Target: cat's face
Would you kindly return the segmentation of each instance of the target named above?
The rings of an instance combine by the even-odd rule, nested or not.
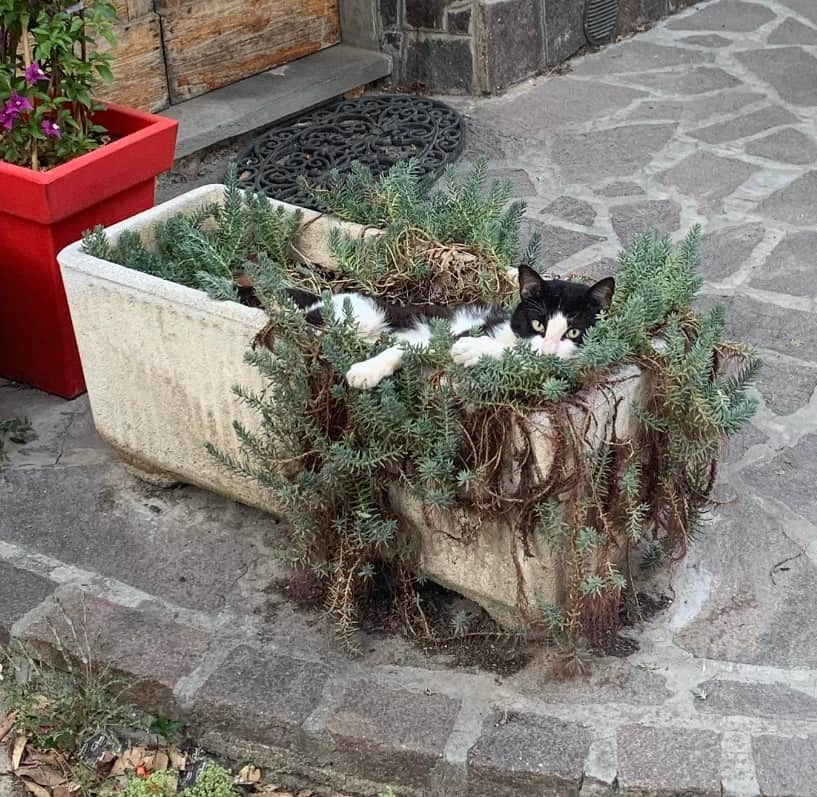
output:
[[[542,354],[551,354],[566,358],[575,354],[588,329],[594,325],[600,312],[609,308],[614,293],[615,283],[613,277],[608,277],[590,286],[575,282],[559,280],[545,280],[530,267],[522,264],[519,268],[519,280],[521,301],[512,314],[511,327],[516,336],[527,339],[534,350]]]

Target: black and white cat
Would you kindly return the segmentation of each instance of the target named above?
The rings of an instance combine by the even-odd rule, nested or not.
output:
[[[343,315],[345,302],[350,301],[361,339],[375,343],[383,334],[391,334],[398,342],[375,356],[352,365],[346,375],[349,386],[370,390],[401,367],[404,349],[401,344],[421,347],[428,344],[432,336],[430,320],[436,318],[446,319],[455,338],[451,351],[452,361],[467,367],[473,366],[483,357],[499,358],[521,338],[536,352],[568,358],[574,355],[588,329],[593,326],[600,312],[610,307],[615,285],[613,277],[605,278],[590,286],[581,283],[559,280],[546,280],[530,267],[521,264],[519,268],[520,302],[511,313],[495,305],[477,304],[454,307],[430,306],[402,307],[358,293],[344,293],[333,296],[334,311],[339,318]],[[322,300],[307,292],[291,291],[292,297],[312,324],[321,325]],[[482,333],[478,336],[468,334],[476,329]]]

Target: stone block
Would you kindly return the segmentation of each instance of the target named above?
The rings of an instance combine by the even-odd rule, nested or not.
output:
[[[442,30],[447,0],[405,0],[405,19],[406,25],[412,28],[438,30]]]
[[[545,61],[548,66],[554,66],[563,62],[573,55],[587,43],[584,31],[584,4],[575,2],[575,0],[543,0],[545,39]]]
[[[21,637],[58,668],[65,662],[58,644],[74,659],[85,656],[110,667],[113,674],[120,676],[129,686],[125,693],[126,699],[146,710],[174,714],[179,713],[172,693],[178,681],[198,667],[210,647],[209,636],[198,629],[171,620],[157,612],[124,607],[79,591],[60,596],[60,601],[52,606],[44,618],[24,629]]]
[[[776,89],[782,99],[796,105],[812,107],[817,103],[817,58],[798,47],[775,47],[771,48],[756,48],[736,53],[737,59],[745,66]]]
[[[721,797],[720,759],[721,755],[721,735],[705,730],[649,727],[641,725],[628,725],[618,729],[617,738],[619,765],[619,788],[629,796],[642,795],[652,797],[680,794],[699,797]]]
[[[646,86],[670,95],[692,95],[732,88],[740,85],[740,81],[733,75],[717,67],[704,66],[688,70],[658,71],[633,75],[627,79],[635,84]]]
[[[788,17],[769,35],[767,40],[768,44],[779,45],[801,45],[813,46],[817,45],[817,29],[804,24],[798,20]]]
[[[399,0],[379,0],[381,20],[384,30],[388,30],[396,27],[400,24],[399,13]]]
[[[790,233],[778,244],[768,257],[763,267],[756,270],[751,279],[751,287],[798,296],[813,297],[817,292],[817,287],[813,283],[815,250],[817,252],[817,232],[803,230]]]
[[[573,67],[573,72],[581,76],[616,74],[639,72],[648,72],[652,70],[714,62],[714,54],[688,48],[674,47],[656,44],[637,38],[603,49],[597,53],[589,55],[577,61]]]
[[[417,541],[419,569],[431,579],[479,604],[502,625],[513,628],[527,624],[536,614],[537,608],[546,603],[559,605],[567,585],[564,567],[553,556],[545,540],[533,535],[527,548],[516,531],[518,512],[511,511],[499,517],[488,519],[480,511],[468,507],[446,510],[427,507],[398,485],[392,484],[389,494],[392,508]],[[633,406],[648,401],[649,381],[636,367],[628,366],[615,376],[613,390],[589,390],[584,397],[584,406],[571,409],[572,421],[579,430],[587,423],[586,444],[592,449],[614,437],[619,441],[632,440],[637,428]],[[513,494],[524,475],[516,462],[526,461],[538,478],[546,479],[554,465],[554,440],[557,434],[547,413],[536,413],[526,417],[526,428],[516,425],[506,431],[513,444],[505,451],[508,460],[504,468],[503,490]]]
[[[479,4],[479,15],[477,51],[482,54],[481,73],[482,91],[494,93],[537,73],[543,67],[543,45],[539,3],[535,0],[501,0]]]
[[[575,797],[579,792],[584,764],[590,749],[590,734],[582,725],[553,718],[529,714],[495,713],[485,720],[482,734],[467,755],[469,782],[468,797]]]
[[[757,717],[800,719],[817,719],[817,699],[806,693],[780,683],[748,683],[716,679],[699,684],[698,690],[707,697],[703,700],[695,700],[695,706],[700,712]]]
[[[0,602],[0,646],[8,643],[12,627],[17,620],[43,602],[53,591],[56,585],[48,579],[18,568],[4,561],[0,561],[0,588],[2,595]]]
[[[654,158],[672,138],[676,128],[674,124],[635,124],[581,133],[561,133],[556,135],[553,143],[552,158],[560,170],[562,176],[565,180],[594,184],[606,178],[627,177],[641,170],[644,164]]]
[[[686,37],[680,40],[680,43],[709,48],[719,48],[731,45],[731,40],[717,34],[703,34],[701,35],[695,35]]]
[[[782,0],[782,4],[814,23],[817,23],[817,6],[810,0]]]
[[[512,197],[517,198],[536,197],[536,189],[528,173],[523,169],[499,169],[497,170],[489,170],[486,177],[488,183],[495,180],[506,182],[510,182],[512,187]]]
[[[722,199],[732,193],[757,171],[758,167],[736,159],[726,158],[699,151],[689,156],[674,167],[660,174],[659,179],[666,184],[673,185],[683,194],[697,199],[702,205],[714,209],[718,207]]]
[[[804,407],[809,401],[817,388],[817,369],[813,366],[809,367],[802,364],[793,364],[785,360],[777,360],[767,355],[757,379],[757,387],[763,397],[766,408],[777,415],[789,415]]]
[[[193,707],[193,716],[197,726],[209,730],[223,730],[251,742],[283,748],[297,748],[307,746],[311,740],[301,726],[319,704],[330,670],[327,666],[294,658],[283,654],[264,652],[244,646],[233,651],[222,665],[217,668],[195,695]]]
[[[645,195],[645,191],[636,183],[624,181],[616,181],[602,187],[595,189],[595,193],[600,196],[613,198],[623,196]]]
[[[539,263],[547,269],[551,269],[566,259],[592,245],[603,241],[603,237],[583,232],[569,230],[563,227],[544,223],[534,219],[524,218],[520,231],[520,250],[523,251],[533,233],[538,232],[541,236],[542,243]]]
[[[466,35],[470,33],[471,25],[471,19],[472,13],[470,8],[453,10],[449,9],[446,15],[446,26],[449,33],[453,34]]]
[[[770,216],[774,219],[798,226],[811,227],[817,227],[817,204],[812,200],[817,194],[817,171],[809,171],[786,186],[773,193],[758,206],[758,212]]]
[[[787,738],[774,736],[755,736],[752,741],[757,780],[764,797],[817,797],[817,736]]]
[[[727,91],[691,99],[671,100],[661,100],[647,99],[640,103],[629,115],[632,120],[671,120],[688,123],[694,123],[708,120],[715,115],[733,114],[748,105],[763,99],[763,94],[745,91]]]
[[[720,0],[720,2],[709,4],[694,12],[669,21],[666,26],[673,30],[725,31],[747,33],[755,30],[774,19],[775,15],[770,9],[758,3],[741,0]]]
[[[748,223],[735,227],[724,228],[706,234],[702,237],[700,249],[702,273],[706,279],[718,281],[726,278],[745,265],[755,248],[764,239],[765,229],[761,223]]]
[[[404,80],[409,83],[416,82],[435,92],[467,93],[471,91],[474,79],[474,67],[471,41],[465,37],[454,39],[439,37],[430,34],[408,41],[406,48]]]
[[[376,684],[360,681],[351,687],[340,704],[327,719],[326,726],[334,745],[333,766],[341,771],[378,782],[389,782],[396,786],[404,785],[423,790],[428,788],[430,774],[443,758],[445,747],[459,712],[459,702],[440,695],[387,689]]]
[[[779,106],[769,106],[760,110],[708,126],[688,133],[692,137],[711,144],[719,144],[755,135],[771,128],[798,122],[798,118],[787,110]]]
[[[680,227],[680,205],[670,200],[645,200],[613,206],[610,210],[611,223],[623,247],[629,247],[636,235],[651,231],[661,234],[674,232]]]
[[[769,159],[771,161],[802,165],[813,163],[817,158],[817,141],[811,137],[794,128],[785,128],[776,131],[762,138],[746,143],[744,149],[748,154]]]
[[[585,226],[591,226],[595,221],[597,214],[596,210],[588,202],[571,197],[562,195],[556,199],[542,211],[542,213],[557,216],[568,221]]]

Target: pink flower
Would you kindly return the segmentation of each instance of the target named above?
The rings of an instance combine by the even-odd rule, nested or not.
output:
[[[6,104],[4,110],[7,114],[11,113],[17,115],[25,111],[29,111],[33,109],[33,105],[26,97],[22,96],[15,90],[13,90],[9,99]]]
[[[11,130],[14,124],[17,114],[9,112],[5,107],[0,110],[0,125],[7,131]]]
[[[59,139],[62,135],[62,131],[59,124],[49,119],[42,119],[41,128],[44,134],[49,137],[53,137]]]
[[[40,81],[48,79],[46,74],[43,71],[38,62],[34,61],[25,71],[25,81],[28,86],[32,86]]]

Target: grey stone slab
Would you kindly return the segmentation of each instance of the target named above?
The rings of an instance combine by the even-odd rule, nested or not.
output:
[[[742,83],[733,75],[717,67],[704,66],[689,70],[659,71],[628,76],[628,81],[660,91],[670,95],[690,95],[701,94],[713,91],[737,87]]]
[[[592,121],[614,110],[628,105],[636,99],[643,96],[645,92],[634,89],[611,86],[564,77],[538,81],[524,91],[517,91],[504,97],[486,101],[474,112],[476,117],[493,125],[507,135],[549,140],[555,128]]]
[[[757,381],[757,386],[763,397],[767,409],[778,415],[789,415],[807,404],[817,387],[817,368],[792,363],[784,360],[776,361],[766,356]]]
[[[759,139],[746,143],[744,148],[747,153],[754,156],[766,158],[772,161],[800,165],[810,164],[817,160],[817,141],[794,128],[784,128]]]
[[[583,226],[591,226],[595,221],[597,213],[591,204],[583,200],[568,196],[563,195],[558,197],[541,212],[544,214],[549,214]]]
[[[91,657],[96,661],[109,667],[131,685],[127,691],[127,699],[148,711],[177,712],[172,691],[180,679],[190,674],[201,663],[211,644],[209,636],[200,630],[178,622],[148,608],[127,608],[79,591],[60,595],[59,604],[53,604],[44,618],[29,626],[22,633],[22,638],[58,666],[63,662],[63,649],[74,659]],[[70,624],[76,629],[76,638]]]
[[[459,711],[459,702],[437,694],[412,693],[407,691],[387,689],[373,683],[360,681],[351,687],[340,704],[327,719],[326,726],[334,746],[333,765],[342,771],[376,781],[422,788],[427,787],[430,772],[441,760]]]
[[[717,34],[702,34],[685,37],[679,40],[679,43],[705,47],[718,48],[729,46],[731,44],[731,40]]]
[[[772,11],[763,5],[742,0],[720,0],[720,2],[708,4],[692,13],[669,21],[666,26],[673,30],[690,30],[748,32],[755,30],[774,19],[775,15]]]
[[[802,23],[798,20],[788,17],[768,36],[767,43],[775,45],[795,45],[802,44],[810,46],[817,45],[817,29]]]
[[[418,82],[430,90],[441,92],[471,92],[474,80],[474,61],[471,42],[465,37],[453,39],[429,34],[420,34],[418,38],[410,38],[406,49],[405,66],[405,75],[407,80]]]
[[[817,517],[817,495],[813,489],[817,479],[817,435],[809,434],[800,439],[796,445],[781,452],[769,463],[754,466],[742,472],[742,479],[760,494],[776,500],[784,501],[787,507],[813,522]]]
[[[766,735],[753,737],[752,746],[755,762],[756,777],[763,797],[817,797],[817,736],[801,737],[783,737]]]
[[[520,251],[524,250],[530,237],[535,231],[541,235],[542,242],[539,260],[546,268],[552,267],[595,243],[602,241],[602,237],[572,230],[526,218],[523,222],[520,234]]]
[[[388,30],[397,26],[399,21],[401,24],[403,20],[399,20],[398,0],[379,0],[380,17],[384,30]],[[345,37],[345,30],[343,34]]]
[[[267,71],[164,110],[161,115],[180,120],[175,157],[180,158],[233,137],[252,131],[318,105],[356,87],[373,82],[391,73],[391,58],[377,51],[340,44],[320,51],[279,68]]]
[[[9,640],[11,629],[15,622],[28,612],[42,603],[55,589],[56,585],[48,579],[18,568],[4,561],[0,561],[0,645],[5,645]]]
[[[813,201],[817,192],[817,171],[810,171],[786,186],[773,193],[759,205],[758,211],[775,219],[799,226],[810,227],[817,227],[817,204]]]
[[[626,248],[631,244],[635,236],[639,234],[652,231],[660,234],[665,233],[672,233],[680,227],[680,208],[678,204],[670,200],[646,200],[625,204],[614,205],[610,210],[611,223],[622,245]]]
[[[606,178],[625,177],[640,171],[671,139],[676,128],[676,124],[633,124],[610,129],[571,134],[557,134],[554,139],[552,157],[565,179],[580,182],[596,182]]]
[[[748,68],[774,88],[783,99],[793,104],[813,107],[817,102],[817,59],[799,47],[777,47],[779,48],[756,49],[736,53],[736,57]]]
[[[652,727],[641,725],[628,725],[618,729],[617,736],[619,767],[618,779],[620,788],[627,794],[661,795],[678,794],[721,797],[720,748],[721,735],[710,731]]]
[[[718,123],[690,132],[691,136],[708,143],[717,144],[755,135],[771,128],[793,123],[799,121],[798,117],[779,106],[770,106],[751,113]]]
[[[758,465],[734,501],[718,508],[704,532],[691,548],[682,566],[688,587],[676,597],[676,604],[687,603],[689,616],[675,634],[675,643],[697,656],[743,663],[782,667],[816,667],[817,663],[817,639],[813,633],[813,617],[817,616],[817,568],[803,553],[801,545],[791,539],[787,522],[751,498],[760,487],[769,496],[774,488],[776,499],[787,503],[800,487],[789,486],[782,477],[775,477],[774,487],[766,486],[775,470],[768,465]],[[813,493],[814,475],[812,471],[808,490]]]
[[[722,448],[721,462],[728,464],[732,464],[740,461],[749,449],[756,445],[767,443],[769,439],[768,435],[750,424],[742,428],[742,429],[726,441]]]
[[[739,160],[717,156],[706,152],[698,151],[689,156],[677,165],[659,175],[659,179],[666,184],[675,186],[681,193],[694,199],[711,209],[718,207],[720,200],[732,193],[756,171],[758,167]]]
[[[282,569],[274,560],[283,549],[283,537],[274,538],[275,529],[282,535],[283,527],[267,514],[195,488],[166,490],[150,487],[133,478],[119,462],[67,468],[9,470],[0,484],[0,539],[104,575],[190,608],[216,610],[229,607],[239,612],[252,611],[264,597],[244,591],[246,583],[271,581]]]
[[[709,680],[699,684],[696,691],[706,697],[695,701],[695,705],[699,712],[758,717],[796,719],[817,719],[817,699],[806,693],[781,683],[748,683],[725,680]]]
[[[784,309],[772,304],[741,296],[722,296],[706,295],[699,300],[700,306],[710,306],[715,303],[724,304],[727,310],[726,331],[730,338],[775,351],[800,359],[817,363],[817,326],[814,314],[794,309]]]
[[[810,0],[781,0],[782,4],[814,23],[817,23],[817,6]]]
[[[536,189],[527,171],[523,169],[499,169],[497,170],[488,170],[486,177],[488,182],[496,180],[510,183],[512,187],[512,197],[519,198],[533,197],[537,195]]]
[[[198,727],[210,730],[225,730],[248,741],[280,747],[308,745],[309,741],[302,727],[305,720],[317,707],[322,697],[325,684],[331,671],[328,666],[297,659],[282,653],[269,653],[243,646],[232,651],[224,663],[214,671],[195,695],[192,713]]]
[[[644,195],[646,192],[638,184],[625,181],[616,181],[602,187],[595,189],[595,193],[600,196],[608,197],[612,198],[625,196]]]
[[[608,276],[614,276],[620,268],[619,261],[613,258],[602,258],[576,268],[576,273],[592,277],[596,279],[601,279]]]
[[[502,797],[558,797],[578,794],[584,763],[589,751],[590,736],[587,730],[579,724],[531,714],[496,713],[485,719],[482,735],[468,753],[469,796]]]
[[[748,223],[734,227],[725,228],[705,234],[701,240],[700,249],[702,272],[706,279],[718,281],[728,277],[744,265],[756,247],[764,239],[765,229],[761,223]]]
[[[483,85],[483,90],[493,93],[520,81],[542,69],[544,48],[542,38],[543,32],[540,20],[541,9],[535,0],[503,0],[477,6],[479,17],[477,50],[484,54],[487,84]]]
[[[809,231],[799,231],[788,234],[773,250],[762,267],[755,270],[750,282],[751,286],[765,290],[800,296],[817,296],[817,285],[814,280],[815,276],[815,253],[817,253],[817,232]]]
[[[748,105],[764,99],[764,94],[734,90],[719,93],[709,96],[683,100],[659,100],[650,98],[641,102],[629,115],[631,119],[672,120],[687,123],[706,121],[712,118],[733,114]]]
[[[574,63],[573,72],[577,75],[603,75],[648,71],[686,65],[695,65],[713,61],[715,56],[711,53],[685,48],[672,47],[656,44],[639,39],[634,39],[604,49],[600,52],[586,57]]]

